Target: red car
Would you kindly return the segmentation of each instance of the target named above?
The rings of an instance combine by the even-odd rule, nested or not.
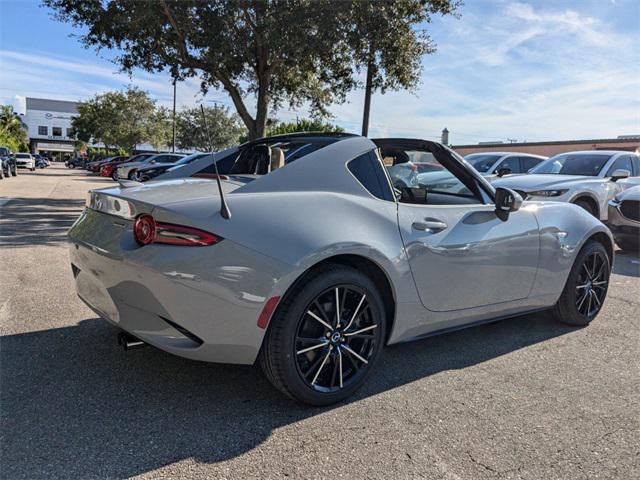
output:
[[[111,177],[114,181],[118,181],[117,174],[117,167],[123,163],[143,161],[154,154],[139,154],[131,157],[115,157],[108,162],[101,164],[100,168],[100,172],[101,176],[106,177]]]

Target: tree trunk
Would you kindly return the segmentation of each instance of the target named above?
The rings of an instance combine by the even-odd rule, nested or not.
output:
[[[365,89],[364,110],[363,114],[362,131],[362,136],[368,136],[369,125],[370,111],[371,98],[372,92],[373,68],[374,68],[373,62],[373,58],[370,54],[370,58],[367,67],[367,73]]]

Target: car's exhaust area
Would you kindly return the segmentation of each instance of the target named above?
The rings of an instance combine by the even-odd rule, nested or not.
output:
[[[126,351],[142,348],[148,346],[148,344],[141,340],[125,332],[120,332],[117,336],[117,343]]]

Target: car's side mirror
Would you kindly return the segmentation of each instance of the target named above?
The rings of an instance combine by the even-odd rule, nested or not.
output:
[[[510,213],[519,210],[523,201],[521,196],[516,192],[508,188],[498,187],[495,192],[495,213],[500,220],[505,221],[508,219]]]
[[[508,175],[512,173],[512,171],[510,168],[506,167],[502,167],[497,170],[497,176],[499,177],[503,177],[504,175]]]
[[[611,174],[610,178],[612,182],[616,182],[618,180],[630,177],[631,176],[631,172],[629,170],[625,169],[617,169]]]

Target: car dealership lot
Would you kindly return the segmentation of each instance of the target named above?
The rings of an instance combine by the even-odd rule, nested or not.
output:
[[[371,378],[350,402],[322,410],[295,404],[273,389],[257,368],[196,363],[149,348],[124,353],[115,343],[116,329],[98,319],[75,295],[64,234],[81,210],[87,189],[114,185],[112,181],[56,166],[0,182],[0,287],[2,456],[0,478],[204,477],[215,478],[289,477],[418,478],[636,478],[640,470],[640,258],[618,254],[605,307],[593,324],[583,330],[559,325],[546,314],[531,315],[386,349]]]

